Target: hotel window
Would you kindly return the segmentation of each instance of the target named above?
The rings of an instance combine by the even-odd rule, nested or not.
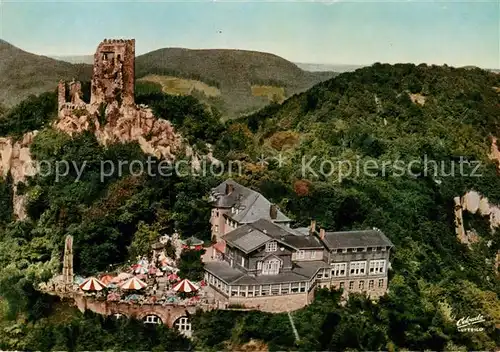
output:
[[[344,289],[344,285],[345,287],[344,282],[340,282],[339,288],[342,289]]]
[[[370,261],[369,270],[369,274],[372,275],[380,274],[384,273],[385,269],[385,260],[372,260]]]
[[[272,285],[271,288],[271,295],[279,295],[280,287],[280,285]]]
[[[219,217],[219,211],[217,209],[216,214],[216,216]]]
[[[265,251],[268,252],[273,252],[277,251],[277,243],[276,241],[273,241],[266,243]]]
[[[355,289],[354,288],[354,281],[350,281],[349,284],[349,290]]]
[[[382,251],[386,251],[387,247],[382,247],[381,251],[382,249]]]
[[[284,295],[288,294],[289,292],[289,285],[287,284],[283,284],[281,288],[281,294]]]
[[[347,264],[345,263],[333,263],[332,266],[332,276],[335,277],[345,276],[346,274],[346,268]]]
[[[311,251],[311,256],[310,257],[311,259],[315,259],[316,257],[316,251]]]
[[[358,276],[363,275],[365,274],[366,262],[367,261],[360,261],[356,262],[351,262],[350,265],[350,275],[354,276]]]
[[[384,283],[384,279],[379,279],[378,286],[379,288],[383,288]]]
[[[353,248],[352,251],[352,252],[356,252],[359,250],[357,248]]]
[[[342,253],[347,253],[347,249],[345,247],[343,250],[342,248]]]
[[[293,293],[297,293],[299,290],[299,283],[292,283],[291,288],[291,292]]]
[[[369,289],[373,289],[374,287],[374,280],[369,280],[369,284],[368,287]]]
[[[303,250],[298,250],[296,256],[297,259],[304,259],[305,257],[305,251]]]
[[[280,261],[276,259],[271,259],[271,260],[264,262],[262,268],[262,274],[265,275],[275,275],[279,273],[280,263]]]
[[[304,281],[303,283],[299,283],[299,291],[301,292],[305,292],[306,287],[306,283]]]
[[[220,232],[219,231],[219,227],[220,226],[216,225],[214,227],[216,233]]]
[[[262,268],[262,261],[258,261],[257,264],[257,270],[261,270]]]
[[[245,264],[245,259],[243,256],[241,259],[241,266],[243,266],[244,268]]]
[[[359,289],[362,290],[364,289],[364,282],[362,279],[359,283]]]
[[[234,213],[235,212],[235,208],[233,206],[231,209],[231,213]]]

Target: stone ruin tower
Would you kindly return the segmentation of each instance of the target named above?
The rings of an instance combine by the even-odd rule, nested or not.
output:
[[[111,103],[116,101],[124,105],[134,105],[134,99],[135,63],[135,39],[128,40],[118,39],[109,40],[105,39],[98,47],[94,56],[93,74],[91,84],[91,105],[105,103]]]
[[[73,238],[71,235],[67,235],[65,242],[65,245],[63,263],[63,281],[65,285],[71,285],[74,279],[73,264]]]
[[[73,109],[81,109],[92,110],[91,106],[95,109],[102,103],[109,103],[118,102],[119,105],[125,105],[129,106],[135,104],[134,94],[135,72],[135,39],[126,40],[122,39],[106,39],[98,45],[94,56],[93,73],[91,81],[91,99],[90,104],[86,104],[81,98],[82,96],[81,83],[74,80],[67,85],[64,81],[60,81],[58,87],[58,96],[59,116],[71,115]],[[67,87],[69,94],[69,102],[66,98],[66,91]]]

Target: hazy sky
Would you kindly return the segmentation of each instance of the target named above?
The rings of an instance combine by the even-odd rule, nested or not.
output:
[[[294,62],[352,64],[369,64],[376,62],[446,63],[453,66],[474,65],[489,68],[500,68],[500,0],[473,1],[372,1],[321,1],[212,1],[91,1],[0,0],[0,38],[30,52],[47,55],[80,55],[93,53],[98,43],[105,38],[136,38],[136,49],[138,54],[164,47],[211,48],[236,48],[272,52]]]

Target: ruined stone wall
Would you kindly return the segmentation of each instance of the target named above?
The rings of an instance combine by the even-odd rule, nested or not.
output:
[[[94,60],[93,75],[91,85],[91,104],[110,103],[117,100],[125,105],[134,105],[135,60],[135,40],[111,40],[105,39],[98,47],[94,56]]]

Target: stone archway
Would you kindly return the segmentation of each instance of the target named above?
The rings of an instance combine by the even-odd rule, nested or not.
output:
[[[178,330],[181,334],[189,338],[192,336],[192,327],[190,319],[190,317],[186,316],[181,316],[174,321],[173,327]]]
[[[168,325],[169,321],[168,317],[156,310],[147,310],[149,311],[141,312],[141,314],[137,317],[145,323],[164,324]]]
[[[158,315],[154,314],[148,314],[143,318],[143,322],[146,324],[163,324],[165,323]]]

